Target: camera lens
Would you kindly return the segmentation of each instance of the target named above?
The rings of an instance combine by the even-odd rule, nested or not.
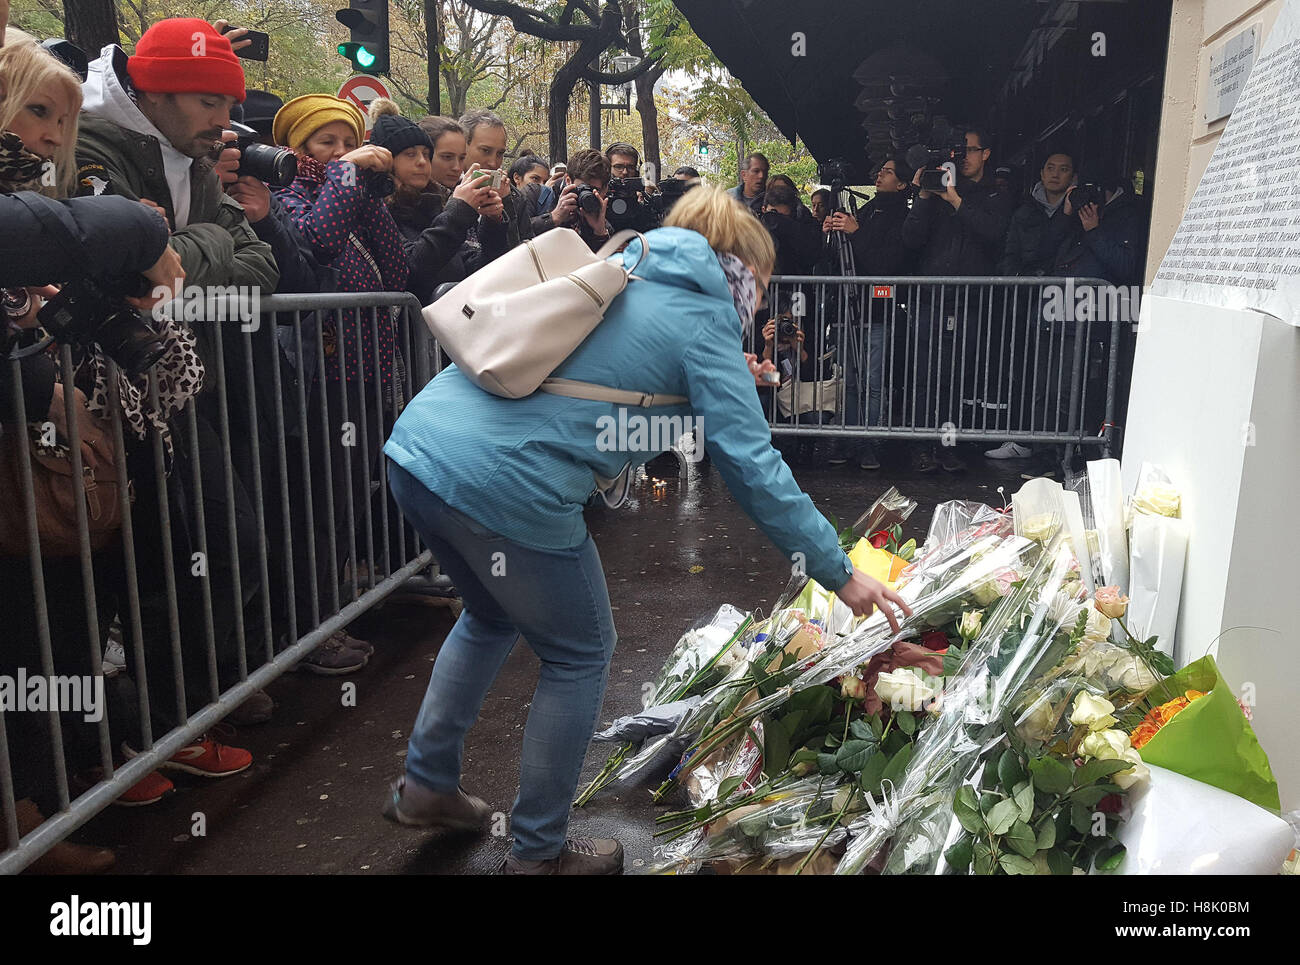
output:
[[[151,326],[135,310],[123,309],[109,315],[95,333],[95,339],[105,353],[110,357],[131,377],[141,375],[156,363],[166,351],[166,347]]]
[[[241,152],[240,165],[237,173],[241,176],[248,175],[275,187],[288,187],[297,175],[297,160],[292,151],[286,149],[272,147],[256,142],[245,143],[242,139],[239,146]]]

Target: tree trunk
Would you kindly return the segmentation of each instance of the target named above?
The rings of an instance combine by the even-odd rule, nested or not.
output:
[[[603,11],[598,27],[583,38],[569,58],[556,73],[550,86],[548,104],[549,147],[552,163],[567,162],[567,114],[573,89],[585,70],[610,44],[617,35],[620,21],[617,7],[606,6]]]
[[[590,148],[597,151],[601,151],[602,127],[602,116],[601,112],[602,94],[601,84],[594,82],[589,82]]]
[[[644,162],[654,166],[654,180],[660,180],[668,176],[662,169],[660,140],[659,135],[657,109],[653,93],[655,85],[665,71],[661,68],[655,68],[635,80],[636,100],[636,107],[641,119],[642,132],[644,145]]]
[[[117,9],[116,0],[63,0],[66,39],[82,49],[90,60],[94,60],[105,45],[119,43]]]
[[[439,55],[441,4],[440,0],[425,0],[425,14],[428,88],[427,105],[430,114],[437,115],[441,114],[440,73],[440,53]]]

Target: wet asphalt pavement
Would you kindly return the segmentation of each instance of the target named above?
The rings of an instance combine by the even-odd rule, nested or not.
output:
[[[406,742],[438,648],[454,621],[448,608],[389,602],[352,625],[351,632],[375,645],[376,653],[362,673],[344,678],[289,673],[267,688],[277,705],[271,722],[239,730],[234,743],[252,751],[255,764],[242,774],[217,781],[177,775],[177,794],[150,808],[108,808],[73,837],[115,849],[118,874],[491,873],[498,868],[509,846],[506,836],[477,838],[395,827],[380,816],[379,807],[389,780],[401,774]],[[680,634],[728,602],[741,609],[769,608],[787,583],[789,565],[729,496],[715,469],[691,466],[686,481],[670,476],[660,497],[648,476],[638,480],[631,504],[618,511],[590,510],[587,520],[604,562],[619,636],[599,727],[639,708],[643,683],[651,681]],[[919,474],[892,468],[905,460],[883,458],[885,468],[866,472],[851,466],[795,470],[796,477],[821,510],[849,525],[891,484],[920,503],[903,535],[923,540],[935,503],[960,497],[1000,505],[999,484],[1010,494],[1021,485],[1025,463],[993,463],[973,449],[962,454],[971,468],[963,474]],[[463,784],[505,813],[517,789],[518,753],[539,662],[522,642],[507,661],[466,744]],[[645,789],[614,786],[573,815],[570,834],[618,837],[625,845],[629,874],[645,867],[651,857],[654,808]],[[612,745],[594,743],[588,752],[582,784],[597,775]],[[356,707],[343,706],[343,682],[356,685]],[[198,813],[206,824],[206,836],[193,835]]]

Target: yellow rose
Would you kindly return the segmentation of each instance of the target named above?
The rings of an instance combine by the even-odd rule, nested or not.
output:
[[[1100,731],[1110,727],[1118,721],[1112,714],[1116,707],[1108,700],[1082,690],[1075,698],[1071,715],[1069,719],[1071,724],[1088,727],[1090,731]]]
[[[862,700],[867,694],[865,681],[860,677],[853,675],[847,675],[841,678],[841,698],[847,700]]]
[[[971,640],[977,635],[982,624],[983,613],[982,609],[972,611],[965,611],[962,615],[958,629],[959,635],[965,640]]]
[[[1151,515],[1158,515],[1175,518],[1180,517],[1180,492],[1172,486],[1164,483],[1150,482],[1140,488],[1134,498],[1133,507],[1135,511]]]

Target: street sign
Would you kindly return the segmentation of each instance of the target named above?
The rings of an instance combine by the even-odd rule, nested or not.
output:
[[[338,90],[337,96],[356,105],[366,117],[366,131],[370,130],[369,106],[372,101],[380,97],[391,98],[391,94],[381,78],[358,73],[345,80]]]

